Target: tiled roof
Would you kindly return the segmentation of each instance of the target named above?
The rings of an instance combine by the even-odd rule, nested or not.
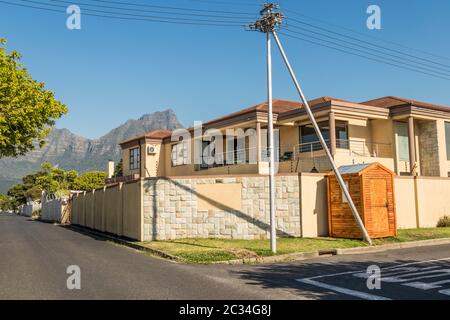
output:
[[[258,111],[261,112],[268,112],[268,106],[267,101],[253,106],[248,108],[243,109],[239,111],[231,113],[225,116],[220,117],[206,122],[203,124],[207,125],[211,124],[225,120],[242,115]],[[300,108],[303,105],[299,102],[291,101],[287,100],[273,99],[273,113],[278,114],[286,112],[292,110]]]
[[[147,138],[156,139],[163,139],[167,137],[171,136],[172,132],[173,131],[167,130],[155,130],[145,134],[143,135]]]
[[[424,102],[415,100],[392,96],[388,96],[379,98],[361,103],[363,104],[380,107],[387,108],[389,109],[401,106],[409,105],[441,111],[450,112],[450,108],[445,106],[438,105]]]
[[[137,140],[145,138],[161,140],[165,138],[170,137],[172,133],[172,131],[168,130],[156,130],[149,132],[139,136],[133,137],[124,141],[120,142],[119,145],[120,145]]]

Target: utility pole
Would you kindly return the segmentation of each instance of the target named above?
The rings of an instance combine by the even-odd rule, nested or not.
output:
[[[271,74],[271,67],[269,63],[271,64],[270,55],[270,35],[272,34],[278,47],[295,86],[303,103],[303,106],[314,128],[322,147],[323,148],[335,174],[338,182],[347,200],[355,220],[359,227],[365,241],[372,245],[372,241],[365,227],[354,203],[351,197],[347,187],[340,173],[316,121],[307,100],[297,79],[281,43],[275,30],[276,28],[281,27],[284,16],[282,13],[273,11],[278,9],[278,5],[271,3],[265,3],[264,7],[261,11],[262,18],[253,23],[249,26],[250,30],[259,31],[267,34],[268,52],[268,71],[270,68],[270,76]],[[271,78],[268,82],[268,87],[270,87],[268,96],[270,100],[272,93]],[[272,215],[272,210],[271,213],[271,230],[273,226]],[[271,99],[269,102],[269,113],[271,110]],[[272,157],[270,165],[273,169]],[[269,114],[271,120],[273,115]],[[272,201],[271,203],[271,211],[272,209]]]
[[[248,27],[252,30],[257,30],[266,33],[267,59],[267,84],[268,124],[268,144],[269,166],[269,185],[270,219],[270,239],[271,251],[275,254],[277,250],[276,245],[276,223],[275,184],[275,150],[274,145],[273,112],[272,80],[271,39],[270,34],[280,20],[281,23],[281,17],[279,13],[273,13],[273,9],[278,7],[274,4],[268,4],[266,3],[260,13],[262,18],[257,20],[255,23]]]

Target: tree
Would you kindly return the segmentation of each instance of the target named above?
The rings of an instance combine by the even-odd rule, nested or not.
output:
[[[108,175],[104,172],[92,171],[94,172],[87,172],[83,174],[82,174],[76,178],[73,184],[73,190],[88,191],[90,191],[94,189],[102,188],[105,184],[105,180],[107,176]]]
[[[123,176],[123,162],[121,158],[120,160],[116,165],[114,171],[114,177],[119,177]]]
[[[0,211],[12,210],[13,209],[10,197],[6,196],[8,195],[0,194]]]
[[[39,185],[42,189],[48,193],[57,194],[57,193],[66,192],[71,189],[73,189],[73,184],[77,177],[78,177],[78,173],[74,170],[66,171],[57,167],[55,167],[50,163],[46,162],[41,164],[41,171],[36,179],[35,184]]]
[[[54,124],[54,120],[60,117],[67,112],[67,107],[55,99],[54,93],[45,89],[45,84],[34,80],[20,62],[21,55],[15,51],[7,53],[5,48],[6,40],[0,38],[0,157],[24,155],[25,153],[34,149],[36,142],[41,148],[45,143],[45,139]]]

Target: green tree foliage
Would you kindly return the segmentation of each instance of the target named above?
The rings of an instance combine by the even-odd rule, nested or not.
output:
[[[44,144],[44,140],[54,124],[54,120],[60,117],[67,112],[67,107],[55,99],[54,93],[45,89],[45,84],[34,80],[20,62],[21,55],[15,51],[7,53],[5,47],[6,41],[0,37],[0,158],[6,156],[15,156],[22,155],[35,148],[35,141],[41,148]]]
[[[38,185],[45,191],[52,194],[56,194],[67,191],[74,188],[73,187],[74,182],[78,176],[78,173],[74,170],[66,171],[62,169],[55,167],[50,163],[46,162],[41,165],[41,171],[36,179],[36,185]]]
[[[105,179],[108,175],[104,172],[92,171],[94,172],[87,172],[77,177],[74,182],[73,187],[74,190],[91,191],[91,190],[103,187],[105,184]]]
[[[9,196],[2,194],[0,194],[0,211],[12,210],[13,208],[12,200]]]
[[[67,171],[54,166],[50,163],[43,163],[39,172],[22,177],[23,183],[13,186],[7,193],[14,208],[26,203],[27,197],[36,200],[40,199],[43,191],[49,194],[54,194],[58,196],[68,195],[70,190],[89,191],[103,187],[105,184],[106,173],[94,171],[85,173],[80,175],[74,170],[69,170]]]
[[[123,161],[121,158],[120,161],[116,164],[114,172],[114,177],[119,177],[123,176]]]

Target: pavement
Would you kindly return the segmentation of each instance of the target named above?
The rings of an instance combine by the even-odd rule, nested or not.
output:
[[[149,256],[135,250],[70,229],[9,214],[0,214],[0,299],[188,299],[192,300],[213,299],[223,300],[312,299],[450,299],[450,244],[392,250],[374,253],[342,255],[285,263],[257,265],[187,265]],[[80,289],[69,289],[67,283],[72,274],[69,266],[80,267]]]

